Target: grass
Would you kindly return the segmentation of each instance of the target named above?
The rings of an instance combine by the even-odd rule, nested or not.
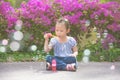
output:
[[[39,54],[35,52],[9,52],[7,53],[0,53],[0,62],[17,62],[22,61],[20,62],[25,62],[28,61],[26,62],[33,61],[41,61],[45,60],[45,54],[42,52],[39,53]]]

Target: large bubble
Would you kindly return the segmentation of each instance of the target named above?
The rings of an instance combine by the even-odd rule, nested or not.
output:
[[[89,56],[90,54],[90,50],[89,49],[85,49],[84,52],[84,53],[85,56]]]
[[[14,41],[10,43],[10,49],[13,51],[18,51],[20,48],[20,43],[16,41]]]
[[[14,39],[19,41],[23,39],[23,33],[20,31],[16,31],[15,33],[14,31],[13,37]]]

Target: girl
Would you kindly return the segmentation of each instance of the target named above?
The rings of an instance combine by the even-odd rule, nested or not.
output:
[[[44,37],[45,38],[44,49],[45,52],[49,52],[53,47],[54,52],[54,56],[50,56],[50,55],[46,57],[47,67],[48,70],[51,69],[51,65],[53,57],[55,59],[57,64],[56,65],[57,70],[69,70],[76,71],[76,57],[78,54],[77,45],[76,40],[72,37],[66,35],[70,32],[70,27],[69,22],[68,20],[64,18],[60,18],[57,22],[55,26],[55,31],[56,37],[51,38],[49,43],[49,38],[48,34],[45,34]]]

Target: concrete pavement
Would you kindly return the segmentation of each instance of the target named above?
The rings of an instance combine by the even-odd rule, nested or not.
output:
[[[102,63],[96,62],[85,63],[79,62],[78,65],[78,70],[76,72],[64,71],[56,71],[58,72],[46,71],[45,68],[45,62],[13,62],[11,63],[0,63],[0,80],[120,80],[120,62],[111,63],[109,62],[100,62]],[[113,68],[112,65],[112,64],[114,64]],[[115,65],[115,69],[114,67]]]

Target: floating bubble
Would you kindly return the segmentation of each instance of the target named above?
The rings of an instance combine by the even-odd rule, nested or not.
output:
[[[15,41],[14,41],[10,43],[10,49],[13,51],[18,51],[20,48],[20,43],[19,43]]]
[[[95,15],[95,19],[98,19],[98,15]]]
[[[19,30],[18,31],[22,29],[22,26],[20,25],[16,25],[15,28],[15,30]]]
[[[101,38],[100,33],[98,33],[96,34],[97,38],[100,38],[100,36]]]
[[[89,57],[84,56],[82,60],[84,63],[88,63],[89,61]]]
[[[3,46],[8,45],[8,40],[7,39],[3,39],[2,41],[2,45],[5,45]]]
[[[108,43],[109,47],[109,48],[113,48],[113,43]]]
[[[84,51],[84,55],[83,59],[82,59],[84,63],[88,63],[89,61],[90,50],[89,49],[85,49]]]
[[[6,52],[6,47],[2,46],[0,46],[0,52],[4,52],[2,53]]]
[[[104,31],[103,36],[105,38],[106,38],[108,34],[109,33],[105,33]]]
[[[37,46],[36,45],[32,45],[30,48],[31,51],[36,51],[37,50]]]
[[[16,31],[13,36],[14,39],[19,41],[23,39],[23,33],[20,31]]]
[[[106,38],[108,34],[108,31],[106,30],[104,30],[103,37]]]
[[[17,20],[16,23],[16,25],[22,26],[23,25],[23,21],[21,20]]]
[[[115,70],[115,65],[113,65],[109,68],[112,70]]]
[[[85,25],[85,26],[89,27],[87,26],[90,26],[90,20],[86,20]]]
[[[89,56],[90,54],[90,50],[89,49],[85,49],[84,52],[84,56]]]

